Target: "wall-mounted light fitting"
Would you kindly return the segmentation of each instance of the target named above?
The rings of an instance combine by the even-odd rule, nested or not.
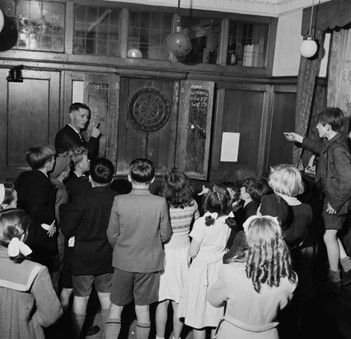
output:
[[[18,65],[20,66],[16,66],[10,69],[8,77],[6,78],[8,82],[23,82],[22,69],[25,67],[22,65]]]

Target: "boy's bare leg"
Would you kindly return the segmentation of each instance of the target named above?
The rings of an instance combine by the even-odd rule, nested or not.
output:
[[[105,331],[106,335],[105,339],[117,339],[119,335],[121,327],[121,316],[124,306],[119,306],[112,303],[111,304],[108,316],[106,323],[106,327]]]
[[[89,298],[89,296],[82,297],[78,296],[74,296],[73,300],[72,313],[72,317],[73,325],[78,339],[80,337],[84,322],[85,322],[87,306]]]
[[[135,310],[137,318],[136,331],[136,338],[139,339],[148,339],[148,338],[150,331],[150,318],[149,305],[135,305]]]
[[[326,246],[329,264],[330,273],[330,277],[332,282],[340,282],[339,262],[340,254],[338,242],[337,235],[338,230],[331,229],[327,229],[324,234],[324,241]]]
[[[164,300],[160,302],[159,302],[156,308],[156,339],[160,339],[165,337],[165,331],[167,320],[168,310],[169,300]]]

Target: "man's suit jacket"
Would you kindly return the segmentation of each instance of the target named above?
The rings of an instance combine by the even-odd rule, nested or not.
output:
[[[170,225],[168,207],[165,198],[151,194],[148,189],[132,189],[131,193],[117,196],[114,201],[107,231],[107,235],[110,243],[113,248],[113,267],[129,272],[149,273],[162,270],[164,267],[164,256],[163,243],[169,239],[172,233]]]
[[[60,154],[65,152],[75,146],[85,146],[88,150],[88,159],[95,159],[98,157],[99,147],[99,142],[98,138],[90,137],[88,144],[84,139],[82,135],[83,141],[80,138],[76,131],[71,127],[68,124],[63,128],[56,134],[55,141],[55,148],[57,153]]]
[[[41,223],[50,224],[55,220],[55,189],[50,180],[45,174],[38,170],[21,172],[15,183],[15,187],[18,195],[18,207],[26,211],[32,220],[29,226],[27,242],[34,252],[36,251],[49,251],[53,253],[57,253],[57,241],[56,236],[50,237],[47,235],[47,231],[42,228]]]
[[[114,198],[117,193],[111,190],[109,185],[104,187],[96,187],[92,188],[83,195],[78,196],[69,206],[67,210],[62,212],[67,214],[62,219],[62,233],[68,238],[75,236],[75,243],[72,251],[71,262],[71,270],[74,275],[101,274],[113,272],[112,261],[112,249],[107,238],[106,231],[108,226],[111,209]]]

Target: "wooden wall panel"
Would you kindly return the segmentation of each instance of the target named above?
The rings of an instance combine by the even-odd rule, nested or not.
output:
[[[5,179],[13,179],[17,176],[19,172],[28,167],[25,158],[25,153],[30,146],[52,144],[59,125],[60,99],[60,72],[55,72],[43,71],[23,70],[23,77],[24,79],[22,83],[4,82],[3,87],[2,96],[6,96],[6,102],[1,101],[0,113],[0,117],[5,127],[2,131],[1,155],[1,177]]]
[[[169,170],[174,164],[175,145],[177,118],[177,107],[173,102],[173,95],[176,90],[172,81],[150,79],[122,78],[120,92],[120,113],[118,131],[118,174],[127,174],[130,161],[138,157],[145,157],[151,159],[155,164],[158,173],[162,173]],[[171,114],[169,119],[163,127],[156,131],[150,132],[145,132],[138,129],[130,120],[128,114],[128,105],[131,98],[136,91],[146,87],[158,88],[167,98],[171,107]]]
[[[260,137],[264,94],[264,90],[258,90],[248,89],[244,90],[234,89],[226,89],[225,93],[223,113],[222,132],[233,132],[240,133],[240,137],[238,159],[238,163],[248,165],[256,168],[258,161],[258,153]]]
[[[272,121],[270,131],[270,140],[268,150],[268,158],[267,169],[272,166],[282,163],[292,163],[292,155],[293,143],[287,142],[283,134],[284,131],[295,131],[295,117],[296,97],[296,93],[275,91],[273,101],[274,103],[272,115]]]

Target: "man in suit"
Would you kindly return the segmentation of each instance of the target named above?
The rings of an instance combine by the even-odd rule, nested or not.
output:
[[[69,113],[70,119],[70,123],[68,124],[58,132],[55,138],[55,146],[57,154],[61,154],[69,150],[75,146],[85,146],[88,150],[88,158],[92,160],[97,158],[99,151],[99,138],[101,134],[100,130],[96,126],[92,130],[91,137],[87,143],[81,132],[86,129],[88,122],[90,118],[90,110],[88,106],[82,103],[74,103],[70,106]]]
[[[75,237],[74,241],[73,252],[71,258],[71,268],[73,284],[73,292],[74,296],[73,305],[73,321],[79,338],[86,315],[88,301],[94,284],[101,306],[101,313],[103,320],[103,329],[107,317],[110,305],[110,292],[113,269],[112,264],[112,249],[107,238],[106,231],[108,226],[111,209],[116,192],[112,191],[110,186],[114,173],[114,168],[112,162],[104,158],[99,158],[92,164],[89,179],[93,188],[75,199],[66,211],[68,217],[63,218],[62,226],[62,230],[66,238]]]

